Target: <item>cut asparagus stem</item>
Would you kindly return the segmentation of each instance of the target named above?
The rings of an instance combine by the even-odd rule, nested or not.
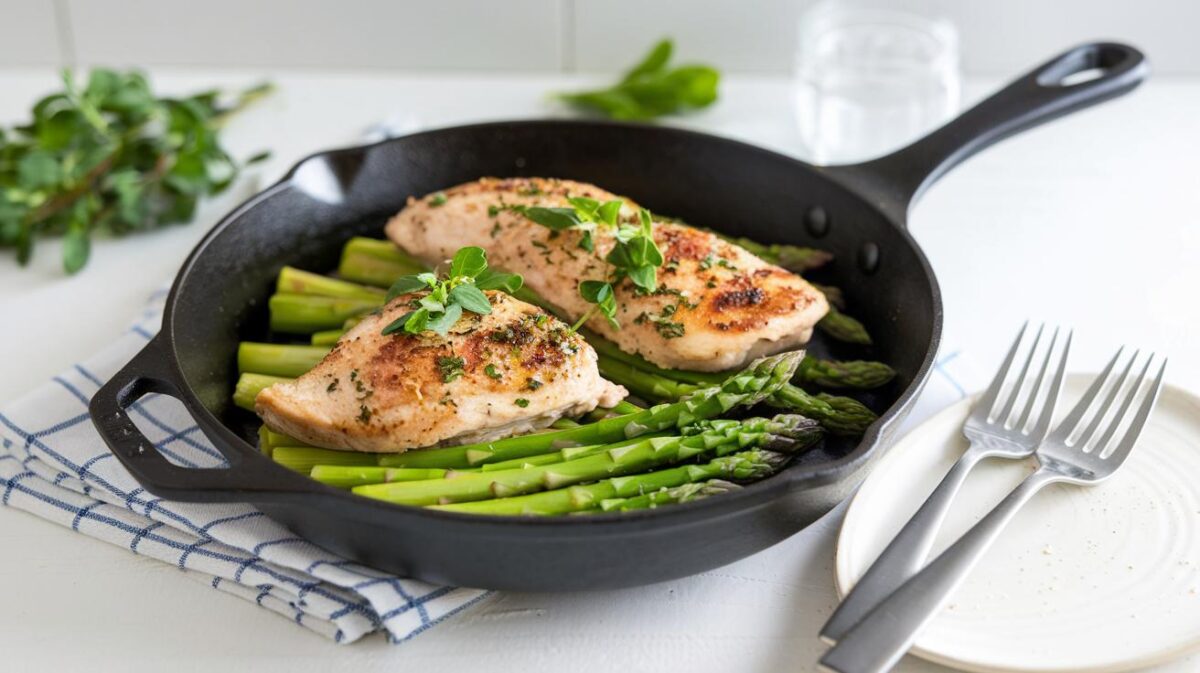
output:
[[[306,334],[340,327],[347,319],[374,310],[382,303],[373,299],[346,297],[330,297],[289,293],[276,293],[269,298],[270,326],[272,330],[279,332]]]
[[[698,389],[686,400],[658,406],[631,414],[610,418],[572,429],[508,438],[494,442],[409,452],[385,457],[382,464],[389,466],[459,468],[539,454],[562,447],[609,443],[690,424],[698,420],[715,417],[737,406],[752,406],[770,396],[792,376],[800,358],[800,353],[786,353],[757,360],[742,372],[729,378],[719,386]]]
[[[831,305],[840,309],[845,309],[845,302],[844,295],[841,289],[837,287],[818,284],[809,282],[812,286],[823,294]]]
[[[705,482],[689,483],[672,488],[667,488],[628,498],[615,498],[602,500],[599,507],[603,511],[627,511],[657,508],[664,505],[684,503],[730,492],[742,488],[738,484],[720,479],[713,479]]]
[[[551,429],[558,430],[581,427],[580,423],[569,418],[562,417],[557,419],[549,426]]]
[[[313,333],[311,337],[311,345],[316,346],[333,346],[347,330],[339,328],[331,330],[324,330]]]
[[[354,298],[383,301],[386,294],[383,290],[298,269],[286,265],[280,271],[277,278],[276,291],[280,293],[287,293]]]
[[[272,460],[292,470],[306,475],[310,474],[313,466],[320,465],[365,466],[377,464],[378,456],[374,454],[301,446],[278,446],[273,449]]]
[[[269,343],[241,342],[238,349],[237,359],[239,372],[271,375],[281,377],[297,377],[309,371],[327,355],[330,349],[322,346],[286,345]]]
[[[271,457],[272,453],[274,447],[270,444],[270,434],[271,432],[265,424],[259,427],[259,449],[266,457]]]
[[[261,390],[274,384],[291,380],[290,378],[250,373],[245,373],[240,375],[236,383],[233,398],[234,404],[240,408],[252,411],[254,410],[254,401],[257,395]]]
[[[873,343],[865,327],[857,320],[843,313],[835,305],[830,305],[829,311],[817,324],[817,328],[832,338],[843,342],[861,345],[869,345]]]
[[[362,485],[406,481],[416,481],[443,478],[447,470],[432,468],[389,468],[370,465],[358,466],[336,465],[314,465],[310,471],[310,476],[315,480],[334,487],[347,489]]]
[[[659,466],[693,458],[724,455],[748,448],[765,448],[773,450],[790,450],[800,443],[811,444],[821,433],[814,422],[801,416],[784,414],[771,419],[758,418],[741,421],[727,420],[700,421],[693,426],[695,435],[653,438],[570,461],[518,469],[462,474],[449,473],[445,479],[370,485],[353,488],[354,493],[399,504],[418,505],[446,504],[512,496],[536,491],[557,489],[584,482],[642,472]]]
[[[405,253],[388,241],[358,237],[349,240],[343,249],[338,271],[340,276],[350,281],[383,288],[389,287],[396,279],[402,276],[416,274],[426,270],[426,265]]]
[[[282,433],[278,433],[263,425],[260,429],[260,440],[266,443],[266,445],[272,449],[281,446],[311,446],[297,439]]]

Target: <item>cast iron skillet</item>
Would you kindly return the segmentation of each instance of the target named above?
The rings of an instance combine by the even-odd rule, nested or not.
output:
[[[1126,93],[1144,80],[1148,68],[1140,51],[1122,44],[1082,45],[1048,62],[917,143],[888,156],[858,165],[819,168],[755,147],[713,136],[665,127],[578,121],[533,121],[484,124],[431,131],[361,147],[321,153],[304,160],[275,185],[237,208],[208,234],[185,262],[171,290],[161,332],[93,397],[90,416],[113,452],[148,491],[165,498],[188,501],[252,503],[296,532],[331,551],[382,569],[435,582],[526,591],[632,586],[692,574],[734,561],[786,538],[827,512],[860,482],[871,459],[909,409],[930,370],[940,336],[943,305],[929,264],[905,228],[909,202],[946,170],[991,143],[1057,116]],[[250,415],[230,407],[237,341],[265,336],[264,302],[282,264],[311,269],[334,268],[340,244],[353,235],[379,235],[384,220],[404,206],[404,199],[484,176],[553,176],[593,182],[660,212],[762,241],[819,245],[838,255],[827,280],[840,286],[877,341],[873,356],[892,364],[899,373],[894,386],[866,400],[883,414],[858,443],[827,442],[778,475],[728,495],[648,512],[540,519],[479,517],[380,503],[329,488],[276,465],[254,448]],[[188,469],[170,464],[136,428],[124,408],[149,391],[179,398],[230,466],[218,469]],[[1063,77],[1095,68],[1101,72],[1095,79],[1063,86]],[[818,340],[812,350],[827,353],[832,347]]]

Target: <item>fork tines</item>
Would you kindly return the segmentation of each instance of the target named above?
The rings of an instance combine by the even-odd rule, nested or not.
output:
[[[1119,461],[1129,452],[1146,421],[1161,389],[1167,360],[1152,353],[1142,355],[1138,349],[1126,356],[1126,348],[1121,347],[1070,413],[1055,429],[1049,440],[1089,453],[1098,458],[1113,458]],[[1151,370],[1157,361],[1157,371],[1151,376]]]
[[[975,408],[980,415],[981,422],[1037,437],[1045,435],[1051,421],[1051,413],[1042,413],[1054,407],[1046,401],[1056,399],[1060,388],[1072,337],[1072,330],[1055,327],[1046,340],[1047,325],[1038,325],[1031,341],[1025,337],[1031,325],[1027,322],[1022,327],[994,379]],[[1020,360],[1020,367],[1013,366]],[[1036,366],[1036,373],[1030,374]]]

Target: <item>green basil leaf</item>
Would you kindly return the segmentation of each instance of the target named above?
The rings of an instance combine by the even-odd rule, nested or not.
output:
[[[631,281],[637,286],[652,292],[657,289],[657,281],[656,266],[648,265],[637,267],[627,270],[627,274]]]
[[[60,182],[63,176],[60,164],[51,153],[35,150],[24,155],[17,163],[17,176],[20,182],[20,186],[31,191],[53,186]]]
[[[428,321],[427,328],[443,336],[456,324],[462,315],[463,308],[457,304],[451,304],[444,312]]]
[[[600,204],[597,200],[585,197],[569,197],[568,201],[574,208],[580,219],[584,221],[594,221]]]
[[[63,245],[63,258],[64,270],[69,274],[74,274],[85,266],[89,256],[90,247],[87,229],[70,228],[64,238]]]
[[[425,330],[428,324],[430,317],[430,310],[422,308],[411,313],[403,326],[404,331],[413,334],[419,334]]]
[[[529,207],[522,210],[523,214],[531,220],[554,231],[561,231],[577,225],[582,222],[574,208],[557,208]]]
[[[410,311],[388,324],[381,332],[382,335],[388,335],[400,331],[405,331],[406,326],[409,321],[418,311]]]
[[[486,295],[474,284],[464,283],[454,287],[450,292],[450,301],[466,310],[482,315],[487,315],[491,313],[492,307]]]
[[[445,304],[437,299],[432,294],[424,297],[418,300],[419,305],[431,313],[438,313],[445,310]]]
[[[507,293],[511,294],[518,291],[523,286],[523,277],[517,274],[507,273],[490,268],[486,270],[475,279],[475,286],[481,290],[502,290]]]
[[[671,57],[673,50],[673,42],[669,39],[663,39],[654,45],[648,54],[623,77],[622,82],[629,82],[644,76],[658,73],[664,70]]]
[[[486,253],[482,248],[475,246],[468,246],[460,249],[456,252],[452,260],[449,274],[451,279],[463,276],[473,278],[487,269],[487,260]]]
[[[602,222],[606,224],[615,226],[619,218],[621,208],[623,205],[623,201],[618,199],[606,202],[598,208],[597,213],[598,219]]]
[[[590,230],[585,230],[579,243],[579,247],[590,253],[593,253],[595,249],[593,237],[593,232]]]
[[[429,286],[427,280],[417,275],[399,277],[391,286],[387,294],[387,300],[389,301],[400,295],[406,294],[427,289]]]
[[[604,281],[586,280],[579,284],[578,290],[582,298],[589,303],[600,304],[606,300],[613,297],[613,289],[610,283]]]

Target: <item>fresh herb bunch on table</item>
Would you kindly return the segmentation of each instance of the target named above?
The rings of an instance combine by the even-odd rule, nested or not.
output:
[[[225,191],[243,167],[267,157],[261,153],[239,163],[219,143],[219,131],[226,118],[271,90],[268,84],[250,88],[227,100],[215,89],[182,98],[156,97],[143,73],[93,69],[84,85],[69,71],[63,72],[63,89],[36,102],[29,122],[0,132],[0,247],[14,248],[19,264],[27,264],[38,236],[64,236],[63,265],[68,274],[80,270],[89,260],[91,234],[97,230],[119,235],[192,220],[199,199]]]
[[[720,75],[716,69],[705,65],[685,65],[672,68],[668,66],[673,52],[673,41],[665,39],[656,44],[641,62],[628,71],[617,84],[605,89],[557,94],[558,98],[570,104],[614,119],[629,120],[647,120],[661,116],[709,106],[717,100]]]

